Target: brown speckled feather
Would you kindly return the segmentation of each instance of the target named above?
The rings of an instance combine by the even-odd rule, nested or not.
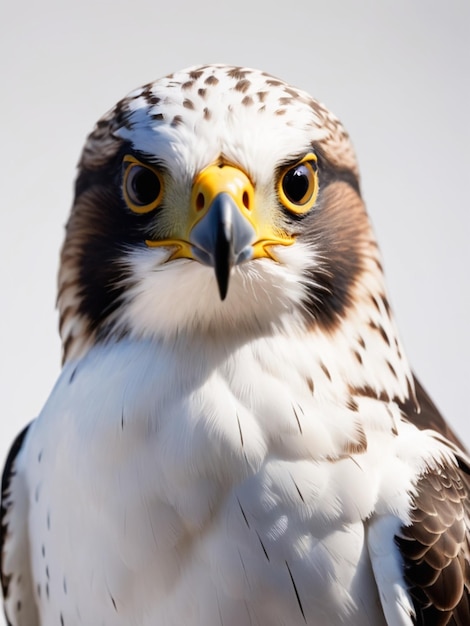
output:
[[[430,470],[419,480],[411,514],[412,524],[401,529],[401,534],[396,540],[405,563],[405,577],[410,589],[416,614],[415,622],[417,626],[468,626],[470,622],[470,468],[458,438],[450,430],[423,388],[417,383],[417,399],[422,411],[410,413],[407,417],[421,429],[430,428],[437,431],[462,449],[462,454],[458,466],[447,464],[434,471]]]

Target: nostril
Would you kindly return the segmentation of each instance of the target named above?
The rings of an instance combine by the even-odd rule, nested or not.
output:
[[[203,209],[205,205],[205,200],[204,196],[202,192],[199,192],[196,198],[196,210],[199,211]]]
[[[242,199],[243,205],[244,205],[246,209],[250,209],[250,200],[249,195],[247,191],[244,191],[243,194]]]

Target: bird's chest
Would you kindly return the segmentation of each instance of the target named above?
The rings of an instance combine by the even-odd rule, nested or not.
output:
[[[261,369],[253,380],[252,365],[230,373],[231,363],[223,371],[207,376],[197,384],[171,389],[171,376],[148,377],[127,388],[120,377],[100,387],[87,388],[86,410],[78,416],[73,408],[81,373],[77,371],[68,389],[58,390],[54,415],[62,419],[44,417],[29,453],[35,457],[35,471],[30,475],[33,498],[31,517],[33,565],[45,623],[79,623],[155,625],[190,624],[237,626],[245,624],[340,624],[347,616],[352,624],[382,623],[367,553],[364,521],[374,509],[378,481],[349,456],[332,463],[316,454],[324,445],[339,445],[340,436],[319,421],[316,433],[312,426],[318,406],[309,388],[296,380],[283,380]]]

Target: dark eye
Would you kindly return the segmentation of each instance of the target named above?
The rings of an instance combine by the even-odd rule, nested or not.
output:
[[[309,154],[301,161],[283,172],[280,179],[278,192],[280,199],[286,208],[296,213],[304,213],[311,209],[315,201],[318,190],[318,182],[316,158],[314,154]]]
[[[141,163],[129,156],[124,159],[125,170],[123,180],[123,191],[126,202],[131,210],[138,213],[145,213],[153,210],[158,207],[161,202],[163,194],[163,183],[161,174],[152,167]]]

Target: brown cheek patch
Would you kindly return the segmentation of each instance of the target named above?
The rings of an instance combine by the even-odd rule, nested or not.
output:
[[[88,344],[97,332],[105,333],[114,312],[118,307],[130,278],[129,273],[120,261],[126,248],[138,246],[140,242],[138,225],[139,219],[123,209],[122,200],[116,188],[111,185],[92,184],[97,172],[82,172],[77,183],[77,188],[84,187],[84,191],[78,193],[73,209],[66,228],[66,236],[61,254],[61,265],[59,275],[59,287],[58,304],[60,315],[60,328],[65,350],[64,359],[80,350],[79,346]],[[102,170],[101,175],[106,178]]]
[[[303,223],[306,233],[301,236],[318,251],[316,266],[309,271],[309,286],[307,294],[307,306],[314,324],[332,332],[340,324],[348,309],[353,304],[354,288],[366,267],[366,259],[372,234],[362,199],[358,191],[346,182],[331,182],[325,189],[321,189],[317,205]]]

